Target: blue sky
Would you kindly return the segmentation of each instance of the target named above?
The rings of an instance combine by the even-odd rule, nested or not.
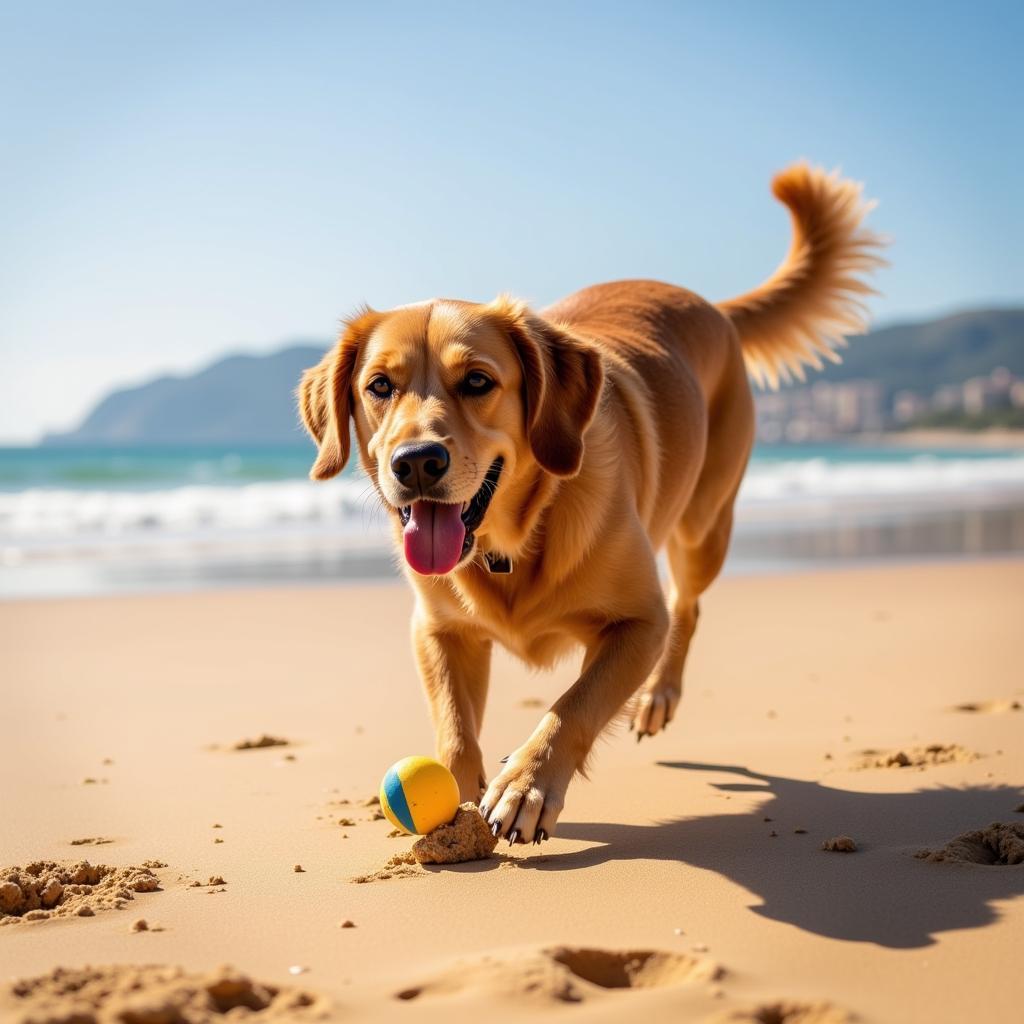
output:
[[[796,157],[843,168],[881,202],[871,222],[894,239],[873,311],[882,322],[985,304],[1024,302],[1024,134],[1021,130],[1023,5],[1016,3],[677,3],[355,4],[333,3],[42,3],[0,3],[0,353],[3,359],[0,441],[32,440],[45,429],[71,426],[108,388],[198,366],[227,350],[268,350],[294,338],[329,338],[340,316],[362,301],[384,307],[437,294],[484,300],[505,289],[542,304],[586,284],[619,277],[652,276],[685,285],[717,300],[750,288],[774,269],[788,242],[787,217],[767,193],[770,174]]]

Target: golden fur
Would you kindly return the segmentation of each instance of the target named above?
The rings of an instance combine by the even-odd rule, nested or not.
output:
[[[866,210],[857,185],[799,163],[776,177],[773,190],[794,216],[794,244],[781,268],[760,289],[716,306],[681,288],[652,281],[622,281],[583,289],[538,314],[508,297],[486,304],[440,299],[382,313],[366,309],[348,322],[336,347],[301,379],[299,401],[303,422],[320,447],[311,475],[320,480],[340,472],[349,456],[349,421],[354,423],[361,465],[391,512],[397,541],[403,530],[396,510],[408,500],[389,467],[394,449],[409,441],[442,443],[451,455],[450,470],[425,498],[446,503],[465,503],[481,490],[489,466],[504,459],[498,486],[467,558],[445,575],[423,576],[405,568],[418,596],[412,638],[432,713],[439,757],[454,771],[464,799],[477,799],[496,832],[520,843],[551,835],[572,776],[583,768],[597,736],[625,706],[639,737],[657,733],[669,723],[680,700],[684,662],[697,621],[698,598],[719,573],[729,544],[733,505],[753,442],[754,416],[748,373],[772,385],[833,353],[844,332],[862,330],[863,273],[878,264],[878,240],[860,227]],[[495,640],[532,665],[547,666],[577,646],[584,652],[580,674],[488,786],[478,741],[485,705],[491,648]],[[459,383],[476,370],[496,382],[489,394],[466,396]],[[667,604],[659,583],[655,554],[666,549],[672,582]],[[489,573],[483,555],[508,556],[515,566],[511,575]],[[385,400],[367,388],[382,373],[395,386]]]

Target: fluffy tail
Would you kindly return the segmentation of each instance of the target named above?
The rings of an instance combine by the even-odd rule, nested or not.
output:
[[[790,209],[793,225],[793,241],[785,260],[769,279],[753,291],[717,305],[737,327],[747,368],[758,384],[777,388],[780,380],[804,379],[804,365],[822,368],[822,359],[840,362],[836,348],[845,346],[844,335],[863,333],[867,325],[864,297],[875,291],[862,280],[864,275],[885,262],[878,253],[883,239],[861,226],[863,218],[875,204],[862,199],[862,185],[801,162],[788,167],[773,178],[772,193]]]

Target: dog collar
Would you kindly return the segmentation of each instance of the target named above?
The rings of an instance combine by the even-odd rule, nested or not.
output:
[[[488,571],[492,574],[510,574],[513,570],[513,564],[512,559],[507,556],[489,552],[483,554]]]

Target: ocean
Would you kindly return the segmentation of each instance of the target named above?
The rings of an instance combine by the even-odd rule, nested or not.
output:
[[[386,517],[366,479],[354,469],[327,483],[311,483],[306,476],[314,454],[311,447],[210,446],[170,447],[0,448],[0,597],[69,596],[196,587],[310,583],[392,578],[395,572]],[[728,573],[782,571],[860,561],[1015,554],[1024,552],[1024,451],[886,447],[851,444],[758,446],[741,490]]]

